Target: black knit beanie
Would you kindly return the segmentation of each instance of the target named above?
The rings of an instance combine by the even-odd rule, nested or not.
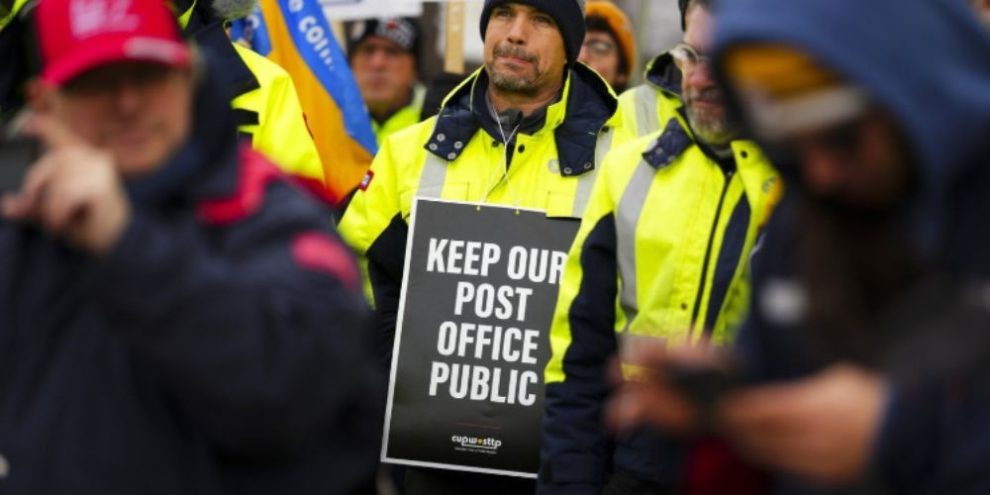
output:
[[[371,19],[357,22],[352,25],[348,42],[349,55],[353,55],[354,49],[368,38],[374,36],[388,39],[397,45],[403,50],[411,54],[418,60],[420,55],[420,48],[422,33],[417,19],[409,17],[402,18],[389,18]]]
[[[483,40],[493,9],[497,6],[510,3],[517,3],[531,6],[545,13],[554,19],[563,38],[568,64],[574,63],[578,58],[585,36],[584,8],[585,0],[486,0],[481,14],[480,31]]]

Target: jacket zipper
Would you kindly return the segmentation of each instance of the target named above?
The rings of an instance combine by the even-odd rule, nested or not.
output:
[[[725,182],[719,200],[715,218],[709,236],[700,279],[699,286],[695,301],[691,319],[691,330],[690,334],[693,336],[697,327],[700,314],[700,307],[706,287],[706,282],[709,265],[716,232],[720,219],[725,198],[735,171],[730,171],[724,173]],[[706,336],[710,335],[712,329],[702,329]]]

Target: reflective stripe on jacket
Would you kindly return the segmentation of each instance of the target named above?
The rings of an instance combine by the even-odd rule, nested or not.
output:
[[[510,162],[501,136],[496,137],[482,126],[482,115],[489,115],[484,96],[487,91],[487,77],[482,70],[475,72],[447,97],[439,115],[388,137],[383,144],[362,184],[350,204],[340,224],[341,235],[357,250],[370,285],[368,295],[378,311],[381,354],[389,363],[404,263],[408,219],[415,196],[516,206],[547,211],[548,217],[580,218],[601,163],[614,135],[616,101],[614,95],[598,75],[578,63],[570,72],[560,100],[547,107],[544,125],[532,134],[519,133],[515,138]]]
[[[619,98],[619,107],[622,120],[617,137],[617,146],[638,138],[661,131],[663,126],[672,118],[679,119],[686,127],[686,123],[678,111],[681,106],[681,74],[669,52],[656,57],[648,64],[644,74],[645,83],[625,91]]]
[[[732,142],[733,160],[715,161],[694,141],[678,119],[671,118],[664,130],[614,149],[606,159],[566,265],[551,333],[552,358],[546,370],[546,407],[543,438],[541,489],[548,493],[568,484],[578,492],[600,493],[608,471],[620,471],[635,478],[668,483],[675,474],[675,450],[651,436],[636,434],[620,439],[610,457],[607,437],[602,427],[602,408],[610,390],[605,373],[606,363],[616,352],[619,339],[657,338],[667,340],[697,340],[706,335],[719,343],[727,341],[744,316],[748,300],[748,257],[770,210],[768,206],[777,183],[776,173],[756,145],[742,141]]]

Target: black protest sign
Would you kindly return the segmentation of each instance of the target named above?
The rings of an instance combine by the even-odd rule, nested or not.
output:
[[[543,370],[550,356],[549,331],[566,254],[579,226],[576,220],[548,219],[544,212],[497,206],[444,202],[420,198],[414,206],[406,255],[406,264],[395,345],[382,460],[405,464],[518,476],[535,477],[539,463],[540,429],[543,406]]]

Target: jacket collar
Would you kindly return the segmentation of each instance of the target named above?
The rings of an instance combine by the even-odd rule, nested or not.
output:
[[[223,91],[230,100],[261,87],[259,81],[237,52],[227,35],[222,23],[218,21],[202,26],[191,32],[192,38],[205,55],[209,62],[215,69],[214,73]]]
[[[658,171],[670,165],[686,150],[695,143],[692,138],[677,119],[672,118],[668,122],[664,130],[657,139],[642,155],[644,159],[647,163]]]
[[[598,75],[582,64],[575,64],[569,69],[560,100],[547,107],[544,126],[535,133],[553,132],[560,164],[562,176],[576,176],[592,170],[595,165],[595,151],[598,136],[617,109],[618,103],[614,93]],[[485,102],[483,96],[487,90],[488,79],[482,68],[477,70],[448,95],[442,105],[432,134],[425,145],[427,151],[447,161],[454,161],[460,156],[469,140],[484,126]],[[494,138],[500,138],[489,129],[485,130]]]
[[[648,84],[656,89],[679,97],[682,91],[681,87],[682,75],[679,68],[675,64],[672,56],[668,51],[651,60],[648,64],[644,73],[644,78]]]
[[[697,146],[706,156],[725,170],[734,170],[736,166],[734,156],[721,157],[710,147],[704,143],[696,140],[690,127],[683,124],[689,121],[687,115],[687,110],[684,105],[676,109],[681,119],[671,118],[657,139],[642,155],[645,161],[658,171],[672,164],[675,159],[692,146]],[[737,143],[745,140],[738,138],[731,143]]]

